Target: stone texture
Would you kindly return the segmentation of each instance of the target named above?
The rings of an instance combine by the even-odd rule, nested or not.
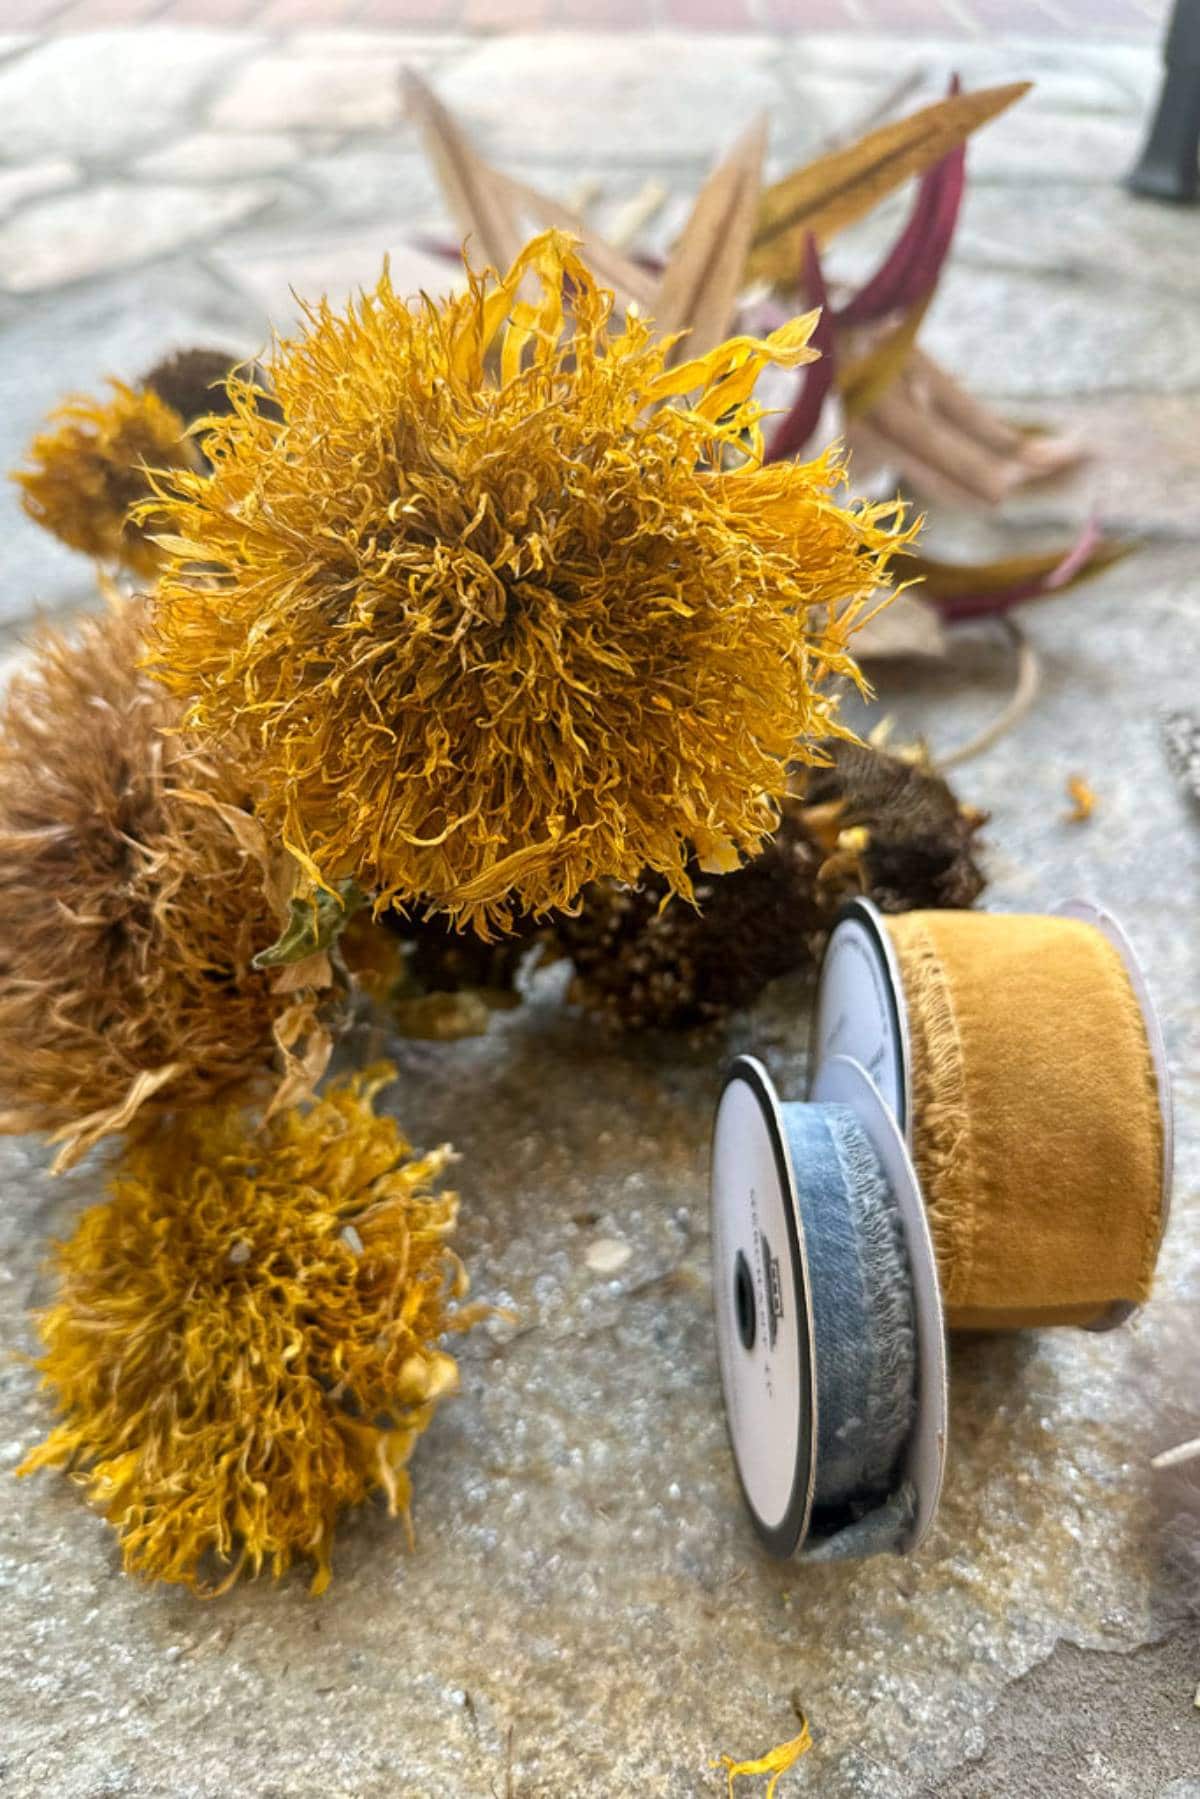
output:
[[[1196,496],[1200,495],[1200,433],[1196,429],[1197,405],[1196,393],[1162,394],[1135,392],[1059,398],[1053,405],[1053,424],[1088,446],[1092,459],[1079,477],[1057,489],[1029,493],[1008,502],[1004,513],[1016,527],[1059,522],[1078,527],[1091,515],[1104,520],[1113,531],[1165,538],[1197,536]]]
[[[1102,1655],[1061,1643],[1048,1660],[1012,1688],[990,1723],[988,1747],[978,1761],[929,1788],[929,1799],[999,1799],[999,1795],[1053,1795],[1053,1799],[1091,1799],[1092,1795],[1121,1795],[1142,1790],[1156,1793],[1156,1799],[1200,1799],[1200,1781],[1179,1772],[1200,1760],[1200,1723],[1190,1697],[1200,1659],[1200,1636],[1190,1627],[1161,1645],[1122,1655]]]
[[[297,172],[318,195],[332,217],[340,221],[387,220],[389,229],[421,221],[433,229],[445,215],[439,186],[427,159],[422,155],[408,133],[389,139],[382,139],[364,148],[351,147],[326,155],[309,157]]]
[[[530,79],[529,39],[518,35],[482,42],[451,66],[438,81],[438,91],[490,154],[575,161],[582,153],[628,164],[707,158],[730,140],[760,107],[778,107],[785,98],[769,43],[757,37],[688,41],[686,81],[671,81],[668,72],[679,67],[679,52],[667,37],[625,33],[615,38],[572,33],[539,40],[536,81]]]
[[[1023,102],[990,123],[972,138],[968,154],[968,174],[972,188],[989,181],[1033,183],[1076,181],[1107,190],[1127,173],[1140,149],[1142,125],[1139,117],[1101,114],[1074,116],[1057,111],[1038,110]]]
[[[148,145],[167,132],[177,129],[181,115],[232,63],[246,55],[249,40],[243,35],[208,31],[149,28],[130,33],[115,31],[46,40],[28,53],[0,67],[0,156],[69,155],[112,162]]]
[[[361,289],[375,286],[381,273],[385,256],[389,257],[394,285],[406,295],[426,291],[436,294],[449,293],[461,280],[461,269],[454,263],[427,253],[391,236],[391,226],[372,232],[296,236],[289,239],[253,239],[223,248],[213,258],[214,265],[280,330],[289,329],[300,317],[299,301],[317,301],[326,296],[339,305]]]
[[[58,158],[0,170],[0,218],[5,217],[29,200],[68,186],[79,178],[79,169],[66,159]]]
[[[342,132],[379,129],[397,123],[401,113],[398,77],[403,58],[400,40],[391,51],[328,57],[315,50],[312,54],[269,53],[250,59],[216,101],[209,115],[213,126],[241,130],[335,129]]]
[[[278,196],[276,188],[250,183],[201,189],[170,185],[114,183],[48,200],[23,212],[0,228],[0,283],[12,293],[28,293],[62,285],[163,256],[194,240],[209,237],[262,211]]]
[[[1101,281],[1118,295],[1145,293],[1150,304],[1165,298],[1170,305],[1176,297],[1200,301],[1200,247],[1169,209],[1134,196],[1116,185],[1117,170],[1112,181],[1095,190],[1046,178],[1022,196],[1018,227],[1011,196],[985,185],[970,191],[955,248],[955,266],[971,272],[983,267],[1034,271],[1090,294]]]
[[[779,45],[780,66],[795,71],[800,80],[827,73],[869,79],[886,88],[914,69],[924,76],[923,100],[943,94],[951,74],[957,72],[967,88],[1031,79],[1035,87],[1022,104],[1027,109],[1077,114],[1143,112],[1157,86],[1162,67],[1155,47],[1129,44],[1111,45],[1079,39],[1052,43],[1008,33],[972,42],[907,34],[901,39],[875,34],[806,34]]]
[[[284,169],[295,162],[300,154],[300,146],[294,138],[282,133],[260,132],[215,132],[201,131],[175,141],[139,160],[132,171],[138,176],[155,181],[204,182],[239,179]]]
[[[1114,386],[1152,392],[1195,390],[1200,383],[1200,307],[1150,286],[1134,288],[1114,276],[1104,295],[1101,321],[1089,283],[1069,276],[1006,273],[957,260],[947,269],[922,333],[922,346],[968,380],[978,393],[1018,399],[1037,416],[1048,418],[1047,403],[1064,396],[1102,393]]]

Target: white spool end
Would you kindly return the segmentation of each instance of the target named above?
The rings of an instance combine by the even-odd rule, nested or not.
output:
[[[808,1533],[815,1477],[816,1397],[812,1315],[796,1192],[776,1091],[763,1065],[744,1055],[732,1065],[717,1109],[712,1148],[711,1191],[713,1290],[718,1354],[728,1430],[737,1474],[755,1530],[771,1553],[783,1559],[796,1551]]]
[[[847,1056],[866,1070],[911,1144],[912,1093],[910,1043],[906,1000],[898,960],[881,913],[869,899],[861,898],[846,903],[831,934],[821,966],[810,1048],[810,1071],[813,1078],[833,1055]]]
[[[1142,966],[1124,928],[1111,911],[1094,901],[1072,897],[1053,908],[1056,915],[1072,918],[1091,925],[1100,931],[1121,956],[1142,1015],[1155,1081],[1162,1127],[1162,1182],[1160,1202],[1160,1243],[1169,1222],[1172,1196],[1174,1159],[1174,1124],[1172,1090],[1165,1044],[1161,1024]],[[1140,1309],[1132,1302],[1117,1301],[1092,1329],[1102,1330],[1117,1327]]]

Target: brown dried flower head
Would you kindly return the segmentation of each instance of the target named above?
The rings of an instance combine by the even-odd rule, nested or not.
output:
[[[380,1066],[331,1089],[309,1110],[283,1111],[255,1130],[237,1106],[203,1108],[154,1129],[125,1149],[106,1202],[86,1211],[69,1241],[57,1246],[58,1297],[41,1318],[43,1384],[56,1396],[61,1420],[18,1472],[56,1466],[69,1471],[120,1536],[126,1570],[212,1595],[266,1566],[278,1578],[297,1557],[315,1560],[314,1592],[328,1585],[337,1516],[379,1489],[407,1520],[411,1488],[405,1464],[440,1399],[457,1388],[457,1363],[438,1346],[447,1331],[464,1329],[484,1310],[455,1305],[467,1289],[466,1272],[446,1242],[458,1213],[455,1195],[434,1190],[451,1152],[415,1156],[392,1118],[375,1115],[372,1098],[393,1072]]]
[[[486,933],[521,913],[571,907],[588,879],[659,873],[672,891],[689,894],[688,858],[728,867],[771,832],[790,761],[836,729],[829,675],[858,676],[846,643],[903,532],[893,506],[848,508],[837,458],[763,467],[754,382],[765,364],[810,361],[811,315],[761,341],[738,337],[701,358],[667,369],[668,344],[637,316],[615,330],[611,304],[567,238],[551,232],[531,242],[503,278],[471,275],[466,293],[409,310],[384,278],[346,314],[315,308],[304,336],[277,344],[270,373],[284,422],[262,416],[252,384],[231,382],[235,410],[206,440],[212,479],[186,473],[156,484],[172,533],[154,615],[154,668],[204,735],[240,734],[255,760],[264,815],[318,885],[353,876],[383,904],[423,900]]]
[[[34,467],[15,472],[26,514],[69,546],[103,562],[122,564],[138,576],[152,576],[161,560],[152,535],[164,522],[153,511],[134,521],[130,510],[152,492],[146,468],[200,471],[203,463],[195,444],[187,438],[184,418],[148,386],[136,389],[112,379],[110,398],[78,397],[59,407],[30,446],[28,456]]]
[[[279,935],[264,833],[247,808],[244,783],[225,758],[164,731],[176,712],[166,693],[136,668],[142,647],[140,606],[113,600],[108,613],[83,621],[73,637],[47,630],[0,703],[0,1130],[50,1131],[65,1143],[61,1166],[107,1130],[123,1128],[140,1108],[195,1104],[270,1067],[277,1038],[290,1045],[312,1024],[311,1001],[294,969],[288,981],[253,969],[252,958]]]
[[[962,805],[938,775],[867,746],[842,743],[827,746],[831,763],[808,771],[803,796],[785,799],[780,825],[759,855],[736,871],[712,878],[695,872],[696,907],[668,904],[663,882],[651,877],[634,889],[601,882],[587,888],[579,915],[555,921],[550,941],[575,963],[572,998],[610,1025],[626,1030],[701,1027],[754,1000],[768,981],[815,961],[844,899],[865,892],[885,911],[972,905],[985,881],[973,854],[984,815]]]

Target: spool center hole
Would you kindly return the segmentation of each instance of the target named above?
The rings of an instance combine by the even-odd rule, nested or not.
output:
[[[756,1312],[753,1282],[749,1266],[743,1252],[739,1251],[736,1259],[733,1278],[734,1284],[734,1303],[740,1339],[747,1352],[753,1348],[756,1336]]]

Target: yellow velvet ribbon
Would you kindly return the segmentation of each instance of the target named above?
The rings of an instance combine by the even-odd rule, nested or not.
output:
[[[1096,927],[1069,918],[921,910],[885,920],[901,967],[911,1042],[914,1159],[923,1189],[951,1329],[1001,1329],[1058,1324],[1099,1324],[1122,1302],[1141,1303],[1149,1293],[1161,1233],[1163,1130],[1154,1069],[1140,1007],[1119,953]]]

